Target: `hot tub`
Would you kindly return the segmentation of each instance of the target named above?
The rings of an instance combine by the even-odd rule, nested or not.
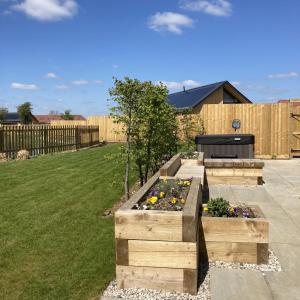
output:
[[[220,135],[202,135],[196,136],[195,142],[196,142],[198,152],[204,152],[204,158],[247,158],[251,159],[254,155],[254,149],[255,139],[254,135],[250,134],[222,134]]]

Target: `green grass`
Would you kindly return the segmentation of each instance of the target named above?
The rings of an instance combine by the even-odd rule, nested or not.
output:
[[[13,162],[0,164],[0,299],[89,299],[98,295],[113,277],[115,273],[114,234],[113,218],[103,219],[102,213],[120,199],[123,194],[123,180],[124,166],[119,155],[119,145],[108,145],[103,147],[71,153],[59,154],[51,156],[45,156],[26,161]],[[130,178],[132,183],[137,178]]]

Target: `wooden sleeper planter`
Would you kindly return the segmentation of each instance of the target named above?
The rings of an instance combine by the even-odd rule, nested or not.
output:
[[[158,172],[126,203],[115,213],[116,261],[116,277],[119,288],[148,288],[196,294],[197,290],[198,268],[198,255],[199,211],[202,199],[200,178],[194,178],[191,183],[189,192],[184,207],[182,211],[146,210],[139,210],[133,209],[135,205],[140,202],[159,179],[160,173]],[[173,175],[175,171],[167,174]]]
[[[260,160],[256,159],[205,159],[204,162],[207,179],[209,183],[214,184],[221,183],[236,184],[240,184],[263,185],[263,172],[264,162]]]
[[[248,219],[249,218],[231,218],[209,217],[206,216],[201,218],[200,223],[199,246],[200,258],[208,259],[214,261],[220,261],[244,263],[259,264],[268,264],[269,223],[257,206],[253,207],[254,211],[259,212],[260,217]]]

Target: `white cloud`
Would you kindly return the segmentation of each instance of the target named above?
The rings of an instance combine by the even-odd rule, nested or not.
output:
[[[297,77],[300,75],[296,72],[295,72],[291,71],[293,72],[283,73],[272,74],[268,75],[269,80],[270,79],[274,79],[277,78],[275,79],[288,78]]]
[[[79,85],[77,86],[84,85],[88,85],[89,83],[89,81],[85,80],[76,80],[72,81],[73,86],[74,85]]]
[[[46,74],[45,77],[49,79],[55,79],[59,77],[54,73],[50,72]]]
[[[64,90],[69,88],[68,87],[67,85],[58,85],[57,84],[56,89],[60,90]]]
[[[289,90],[285,88],[275,87],[260,85],[250,85],[252,84],[248,85],[244,88],[247,91],[255,92],[262,95],[269,96],[274,96],[282,94],[289,92]]]
[[[103,81],[101,80],[94,80],[94,83],[97,84],[102,85],[103,83]]]
[[[39,88],[38,86],[34,84],[30,84],[18,83],[15,82],[11,84],[11,88],[13,89],[24,90],[38,90]]]
[[[158,12],[150,17],[148,23],[149,28],[153,30],[158,32],[163,31],[168,31],[177,34],[181,34],[184,27],[192,27],[194,23],[194,20],[185,15],[171,12],[166,12],[160,13]]]
[[[233,81],[229,83],[233,84],[232,85],[236,87],[241,85],[242,84],[238,81]]]
[[[113,69],[118,69],[119,67],[119,65],[115,64],[112,65]]]
[[[25,0],[18,4],[11,6],[11,9],[22,12],[28,16],[35,19],[42,21],[58,21],[65,18],[71,18],[77,13],[78,9],[78,3],[74,0]]]
[[[181,8],[192,11],[197,11],[206,13],[211,15],[218,16],[230,16],[232,13],[232,4],[227,0],[182,0],[181,3]]]
[[[202,85],[198,82],[190,79],[180,82],[168,81],[160,81],[165,85],[166,85],[169,90],[174,90],[183,89],[183,85],[186,88],[191,88],[196,87]]]

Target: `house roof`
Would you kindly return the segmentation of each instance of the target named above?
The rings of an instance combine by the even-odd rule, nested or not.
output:
[[[22,121],[17,112],[9,112],[5,114],[4,119],[4,120],[0,122],[4,124],[8,123],[6,124],[22,123]],[[30,114],[32,115],[32,118],[33,122],[37,122],[37,120],[34,115]]]
[[[58,115],[35,115],[35,116],[39,123],[50,123],[51,121],[64,120],[61,115],[57,114]],[[81,115],[71,115],[73,116],[73,120],[80,121],[82,121],[87,120]]]
[[[21,120],[18,113],[17,112],[13,112],[11,113],[9,112],[5,114],[3,122],[12,123],[16,123],[21,122]]]
[[[169,94],[168,98],[169,102],[177,108],[180,109],[189,108],[193,108],[203,101],[210,95],[214,92],[221,87],[229,84],[230,86],[250,103],[252,102],[248,99],[242,94],[233,86],[227,81],[221,81],[223,82],[219,82],[194,88],[175,93]]]
[[[296,106],[300,106],[300,99],[291,99],[287,100],[283,99],[285,100],[278,100],[278,103],[291,103],[291,105]]]

